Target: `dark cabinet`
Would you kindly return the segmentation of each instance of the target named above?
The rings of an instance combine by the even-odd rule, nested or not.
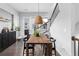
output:
[[[12,36],[13,36],[11,31],[8,35],[9,35],[9,45],[11,45],[13,40],[11,39],[13,39]]]
[[[1,34],[0,35],[0,53],[2,50],[2,45]]]
[[[15,41],[16,37],[16,33],[14,31],[12,35],[13,41],[14,44],[16,40]]]
[[[10,32],[9,34],[8,32],[8,37],[9,45],[11,45],[16,42],[16,33],[14,32]]]
[[[7,37],[7,33],[2,33],[2,49],[3,49],[7,48],[8,44],[8,42],[7,39],[8,41]]]
[[[16,32],[14,30],[13,32],[1,33],[0,36],[0,51],[2,51],[11,45],[16,42]]]

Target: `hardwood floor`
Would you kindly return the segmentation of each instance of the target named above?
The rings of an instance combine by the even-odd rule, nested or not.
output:
[[[2,52],[1,51],[0,56],[21,56],[22,54],[23,46],[23,42],[22,41],[18,41],[6,49]]]
[[[6,49],[2,52],[1,51],[0,56],[23,56],[23,41],[21,40],[19,41],[18,41]],[[35,48],[35,56],[43,56],[43,55],[42,51],[44,50],[41,50],[41,46],[40,45],[36,45]],[[56,52],[57,56],[61,56],[57,53]]]

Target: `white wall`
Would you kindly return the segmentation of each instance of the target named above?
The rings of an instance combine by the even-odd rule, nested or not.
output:
[[[79,24],[78,26],[79,22],[79,3],[75,3],[74,2],[73,7],[72,11],[73,9],[72,20],[72,35],[77,34],[79,34],[78,29],[79,31],[79,26],[78,28]]]
[[[5,3],[0,3],[0,8],[3,9],[8,12],[14,15],[14,28],[17,26],[19,26],[19,19],[18,12],[12,8],[12,7]],[[1,22],[0,24],[2,25]],[[5,24],[4,22],[3,24]]]
[[[20,16],[19,20],[20,18],[19,22],[20,30],[20,36],[23,36],[24,35],[24,31],[25,27],[24,29],[25,24],[24,26],[25,22],[24,20],[26,19],[21,15],[18,16]]]
[[[4,22],[5,21],[0,21],[0,33],[4,26],[5,27],[9,27],[7,28],[11,29],[11,20],[12,22],[11,18],[13,17],[10,16],[12,15],[2,9],[0,7],[0,17],[1,15],[4,19],[8,19],[10,21]],[[5,23],[5,24],[4,25],[4,23]]]
[[[55,20],[52,25],[50,29],[50,31],[52,34],[51,35],[57,40],[56,44],[58,52],[62,55],[74,55],[74,44],[72,40],[71,39],[72,36],[79,36],[79,3],[73,3],[67,4],[69,3],[65,3],[63,4],[59,4],[60,12]],[[76,49],[77,51],[76,50],[76,55],[78,55],[78,49]],[[76,48],[78,47],[77,45]]]
[[[66,4],[62,3],[59,3],[59,7],[60,11],[57,17],[51,26],[50,30],[51,36],[55,38],[56,40],[56,47],[58,52],[62,55],[66,56],[69,55],[67,56],[72,55],[71,50],[71,4],[64,3]]]

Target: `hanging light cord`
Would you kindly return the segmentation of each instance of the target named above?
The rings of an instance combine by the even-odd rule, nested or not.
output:
[[[38,17],[39,15],[39,0],[38,1]]]

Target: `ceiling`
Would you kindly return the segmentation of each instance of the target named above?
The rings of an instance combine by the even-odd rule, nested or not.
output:
[[[54,3],[39,3],[39,7],[38,7],[38,3],[8,3],[8,5],[9,5],[15,9],[16,11],[21,12],[38,12],[38,8],[39,9],[39,12],[49,12],[54,5]]]
[[[34,16],[38,15],[38,9],[39,11],[39,15],[40,15],[44,18],[50,19],[48,18],[50,18],[56,4],[57,3],[38,3],[40,4],[36,3],[5,3],[15,9],[19,14],[20,12],[20,15],[22,15],[26,17],[26,16],[30,16],[33,17],[31,16],[36,17]]]

